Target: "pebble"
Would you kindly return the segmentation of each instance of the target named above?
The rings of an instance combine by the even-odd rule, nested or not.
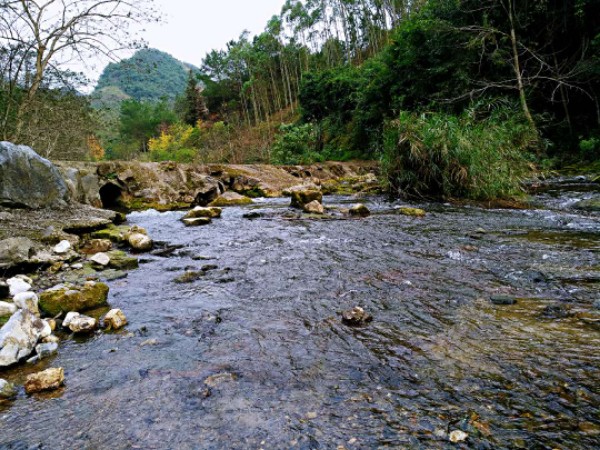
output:
[[[453,443],[459,443],[463,442],[467,440],[469,436],[468,434],[464,432],[459,430],[454,430],[456,431],[451,432],[449,438],[449,440]]]
[[[95,253],[90,259],[90,261],[103,267],[105,267],[109,265],[111,260],[109,256],[105,253]]]

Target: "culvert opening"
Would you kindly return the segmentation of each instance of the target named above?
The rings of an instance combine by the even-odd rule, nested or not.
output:
[[[117,209],[122,207],[122,189],[118,186],[112,183],[108,183],[100,188],[100,196],[103,208],[110,209]]]

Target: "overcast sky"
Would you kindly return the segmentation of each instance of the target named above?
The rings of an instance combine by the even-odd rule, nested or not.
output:
[[[279,13],[285,0],[156,0],[165,14],[166,23],[148,26],[145,35],[150,47],[170,53],[178,59],[198,66],[206,53],[213,49],[223,48],[227,42],[238,37],[243,30],[247,29],[253,34],[263,31],[269,19],[274,15]]]

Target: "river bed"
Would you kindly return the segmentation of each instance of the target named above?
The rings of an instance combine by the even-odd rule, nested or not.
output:
[[[588,449],[600,446],[600,329],[592,303],[600,299],[600,217],[570,209],[574,199],[598,195],[598,190],[576,180],[565,188],[540,189],[536,196],[538,210],[492,210],[436,204],[416,205],[429,211],[425,219],[398,215],[397,205],[377,196],[361,199],[374,213],[366,219],[316,220],[291,217],[286,199],[261,200],[249,207],[224,209],[223,217],[207,227],[187,228],[179,221],[183,213],[150,211],[128,215],[129,223],[145,227],[156,242],[173,250],[164,256],[144,256],[140,270],[129,272],[128,278],[111,282],[110,305],[123,309],[131,323],[124,331],[62,341],[59,355],[30,367],[18,367],[2,374],[11,381],[22,382],[26,374],[50,367],[64,367],[67,385],[58,392],[30,397],[21,394],[14,402],[0,406],[0,449],[163,449],[369,449],[373,448]],[[340,312],[359,305],[374,316],[372,324],[354,329],[341,323]],[[324,205],[344,207],[358,200],[349,197],[325,197]],[[489,297],[502,294],[518,299],[516,305],[494,305]],[[457,429],[469,434],[466,442],[451,444],[449,434]],[[188,271],[202,272],[189,283],[174,282]]]

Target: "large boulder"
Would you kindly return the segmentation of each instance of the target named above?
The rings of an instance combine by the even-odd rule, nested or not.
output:
[[[46,326],[43,321],[27,310],[20,310],[12,316],[8,322],[0,329],[0,367],[6,367],[15,364],[32,353],[40,338]]]
[[[15,238],[10,238],[0,241],[0,267],[10,267],[17,266],[21,264],[29,262],[30,258],[34,255],[36,244],[31,240],[24,237],[13,237]]]
[[[58,170],[51,162],[41,157],[31,148],[24,146],[18,146],[8,142],[0,142],[0,205],[11,207],[35,209],[50,207],[61,207],[66,206],[69,200],[69,190]]]
[[[60,285],[41,293],[39,299],[39,305],[41,309],[49,315],[55,316],[62,312],[66,312],[75,311],[79,312],[107,305],[109,287],[103,283],[90,281],[85,283],[82,287],[77,287],[66,285]]]

